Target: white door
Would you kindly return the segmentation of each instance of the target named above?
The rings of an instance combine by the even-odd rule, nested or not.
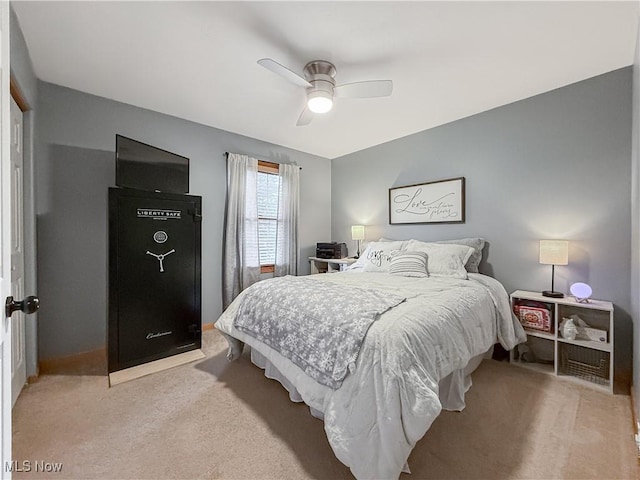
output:
[[[9,2],[1,1],[0,6],[0,299],[4,299],[11,295],[11,173],[10,146],[9,43]],[[11,461],[11,409],[12,405],[11,382],[11,320],[3,313],[0,328],[0,394],[1,398],[0,419],[0,470],[2,478],[11,478],[11,471],[7,467]]]
[[[23,154],[22,142],[23,134],[22,113],[14,99],[10,98],[11,108],[10,106],[11,124],[10,132],[11,138],[11,149],[10,153],[11,163],[11,270],[12,296],[19,301],[24,298],[24,250],[23,227]],[[12,345],[12,405],[15,403],[26,381],[25,327],[25,314],[19,310],[13,313],[11,317]]]

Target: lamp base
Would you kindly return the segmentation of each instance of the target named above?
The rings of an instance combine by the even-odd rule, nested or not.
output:
[[[543,296],[553,298],[563,298],[564,296],[565,295],[561,292],[551,291],[543,291],[542,294]]]

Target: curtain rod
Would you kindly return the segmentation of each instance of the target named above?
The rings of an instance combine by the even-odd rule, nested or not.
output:
[[[278,162],[274,162],[266,160],[261,160],[269,163],[278,164],[279,166],[279,163]],[[225,156],[226,154],[227,156],[231,153],[229,152],[225,152]],[[297,167],[301,170],[302,170],[302,167],[300,166]]]

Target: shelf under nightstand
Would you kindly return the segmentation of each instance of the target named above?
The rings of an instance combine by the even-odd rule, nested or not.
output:
[[[329,273],[343,271],[345,267],[349,266],[358,260],[353,258],[329,259],[314,257],[308,257],[310,264],[310,274]]]

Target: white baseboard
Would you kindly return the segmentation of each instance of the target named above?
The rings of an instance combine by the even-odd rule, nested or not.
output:
[[[164,370],[205,358],[206,356],[202,351],[198,349],[164,358],[158,360],[111,373],[109,375],[109,385],[112,387],[119,384]]]
[[[635,434],[634,438],[636,445],[636,451],[637,457],[640,461],[640,420],[638,417],[638,412],[636,406],[636,402],[634,386],[632,384],[630,387],[630,399],[631,405],[633,426]]]

